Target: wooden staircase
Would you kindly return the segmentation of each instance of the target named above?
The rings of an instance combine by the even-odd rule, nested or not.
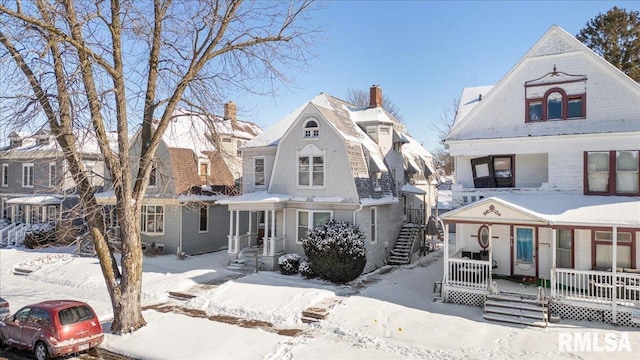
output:
[[[547,327],[549,319],[548,300],[538,300],[537,297],[514,293],[501,293],[497,295],[487,295],[485,303],[483,318],[493,321],[520,324],[530,326],[543,327]]]
[[[411,256],[411,252],[414,244],[419,233],[419,227],[418,227],[411,223],[407,223],[403,225],[394,247],[390,252],[389,265],[400,265],[409,264]]]

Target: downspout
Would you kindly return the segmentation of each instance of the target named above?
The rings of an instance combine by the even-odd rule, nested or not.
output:
[[[363,205],[361,204],[359,204],[357,209],[353,211],[353,225],[356,225],[356,213],[362,210],[363,209]]]
[[[180,217],[179,226],[179,244],[177,254],[180,258],[180,256],[183,251],[182,252],[183,246],[183,240],[182,225],[183,221],[182,206],[179,206],[179,219]]]

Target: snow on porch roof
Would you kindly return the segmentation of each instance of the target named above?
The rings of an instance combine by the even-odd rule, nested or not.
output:
[[[531,194],[527,195],[501,195],[484,199],[452,211],[441,216],[444,220],[463,219],[465,211],[490,202],[495,202],[526,214],[550,225],[601,226],[640,227],[640,198],[634,197],[610,196],[591,196],[575,194]]]
[[[220,200],[216,203],[224,205],[234,204],[253,203],[273,203],[284,202],[289,201],[290,198],[289,195],[281,194],[271,194],[264,191],[256,192],[242,194],[242,195],[226,199]]]
[[[409,193],[418,194],[423,195],[427,192],[419,188],[409,184],[404,184],[401,189],[402,192]]]
[[[21,197],[10,199],[6,201],[7,204],[22,205],[41,205],[58,204],[62,203],[63,199],[55,196],[43,195],[39,195],[37,196],[33,196]]]

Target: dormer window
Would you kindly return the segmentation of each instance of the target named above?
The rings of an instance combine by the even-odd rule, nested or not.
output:
[[[319,127],[318,122],[314,119],[310,119],[305,123],[304,128],[304,138],[317,138],[319,135]]]

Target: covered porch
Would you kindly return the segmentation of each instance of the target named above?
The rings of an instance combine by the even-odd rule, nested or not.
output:
[[[447,301],[452,293],[466,292],[482,296],[503,291],[497,279],[517,279],[539,285],[552,306],[582,307],[607,312],[611,323],[618,323],[618,314],[623,313],[628,317],[633,310],[640,309],[640,274],[636,243],[640,232],[640,201],[634,198],[617,198],[575,195],[511,195],[484,199],[441,216],[445,223],[445,254],[442,285],[443,297]],[[449,236],[452,225],[456,230],[455,241],[450,241]]]
[[[229,214],[228,251],[230,261],[237,259],[243,251],[260,256],[266,270],[270,270],[276,267],[277,257],[285,253],[285,235],[286,223],[285,209],[286,203],[289,199],[289,195],[273,194],[268,194],[264,192],[246,194],[225,200],[219,200],[219,204],[228,205]]]

